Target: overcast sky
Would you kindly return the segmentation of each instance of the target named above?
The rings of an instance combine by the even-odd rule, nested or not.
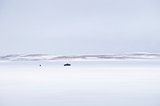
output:
[[[87,54],[102,54],[113,53],[148,52],[160,52],[160,1],[158,0],[0,0],[0,54],[12,54],[19,53],[17,54],[38,53],[46,53],[58,55]]]

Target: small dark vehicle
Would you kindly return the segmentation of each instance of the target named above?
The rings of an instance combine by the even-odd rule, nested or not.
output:
[[[71,64],[67,63],[65,64],[63,65],[65,66],[71,66]]]

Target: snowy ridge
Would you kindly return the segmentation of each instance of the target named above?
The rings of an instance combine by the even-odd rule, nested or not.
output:
[[[15,54],[0,56],[0,61],[46,61],[63,60],[117,60],[122,59],[120,60],[127,59],[160,59],[160,53],[134,53],[130,54],[114,54],[98,55],[80,55],[64,56],[58,56],[46,54],[31,54],[23,55]]]

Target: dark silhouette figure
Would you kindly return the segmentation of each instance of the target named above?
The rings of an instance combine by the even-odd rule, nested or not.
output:
[[[63,65],[65,66],[71,66],[71,64],[67,63],[65,64]]]

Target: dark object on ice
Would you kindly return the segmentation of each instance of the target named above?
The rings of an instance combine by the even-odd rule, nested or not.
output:
[[[71,66],[71,64],[67,63],[65,64],[63,65],[65,66]]]
[[[41,67],[43,65],[40,64],[39,66]]]

